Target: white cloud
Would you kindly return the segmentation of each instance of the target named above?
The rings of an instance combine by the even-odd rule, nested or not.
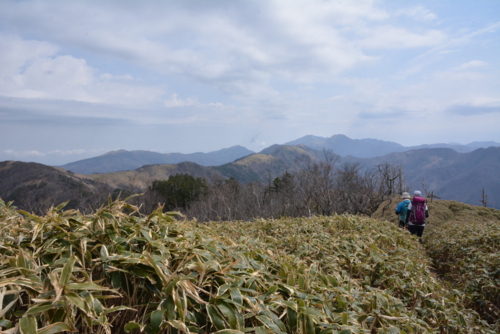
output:
[[[361,42],[361,46],[368,48],[393,49],[408,48],[431,46],[438,45],[444,42],[447,37],[444,32],[436,30],[426,30],[420,33],[411,32],[404,28],[385,25],[371,28],[368,33],[370,35]]]
[[[84,59],[77,59],[71,56],[64,55],[51,58],[42,58],[34,59],[32,64],[18,74],[18,85],[12,87],[12,95],[16,97],[33,98],[63,99],[93,102],[101,102],[89,95],[85,88],[91,86],[93,79],[93,70],[86,63]]]
[[[500,98],[497,96],[478,96],[471,98],[469,101],[470,104],[474,106],[493,107],[500,107]]]
[[[175,107],[182,107],[191,106],[199,104],[199,103],[196,99],[190,98],[184,99],[179,99],[177,93],[173,93],[175,94],[172,94],[169,100],[164,101],[164,106],[168,108]]]
[[[364,62],[373,60],[342,34],[342,29],[350,30],[364,21],[378,22],[388,18],[388,13],[375,7],[373,1],[360,0],[347,2],[329,1],[280,1],[201,5],[197,8],[190,3],[164,2],[150,7],[129,2],[125,4],[107,3],[104,7],[116,15],[111,15],[94,2],[50,3],[39,3],[38,11],[50,13],[52,20],[41,20],[28,4],[7,4],[9,15],[2,18],[8,21],[15,19],[21,22],[29,21],[32,26],[59,43],[68,44],[141,66],[145,66],[167,74],[177,74],[203,81],[214,80],[223,87],[242,80],[256,82],[266,86],[270,74],[291,80],[308,81],[321,81]],[[142,24],[146,17],[149,24]]]
[[[460,65],[460,66],[455,67],[455,70],[459,70],[459,71],[473,68],[482,67],[488,65],[486,62],[477,60],[473,60],[473,61],[468,62]]]
[[[11,149],[0,151],[0,161],[7,160],[11,160],[31,162],[37,162],[52,165],[62,165],[71,162],[97,156],[114,149],[97,148],[99,149],[72,149],[66,150],[62,149],[48,150],[33,150]]]
[[[459,66],[425,75],[421,78],[410,83],[406,82],[399,85],[391,85],[389,81],[381,81],[361,80],[352,82],[354,90],[349,96],[349,100],[362,106],[361,111],[369,111],[369,114],[387,115],[394,119],[394,111],[402,117],[414,117],[415,119],[428,117],[439,114],[455,105],[467,105],[479,107],[495,107],[499,101],[497,92],[500,87],[500,82],[493,73],[486,73],[471,71],[469,69],[484,66],[482,62],[472,61]]]
[[[16,151],[12,150],[8,149],[10,150],[4,150],[4,153],[15,158],[19,158],[24,157],[24,158],[35,157],[43,157],[47,154],[45,153],[34,150],[28,151]]]
[[[163,90],[158,88],[145,86],[133,81],[132,75],[126,74],[115,76],[107,73],[99,74],[98,70],[88,65],[85,59],[74,57],[70,55],[58,55],[58,47],[45,42],[26,40],[0,33],[0,49],[9,51],[0,54],[0,95],[13,97],[28,98],[39,98],[59,100],[71,100],[96,103],[109,103],[125,105],[137,105],[157,101],[163,94]]]
[[[493,31],[500,28],[500,22],[496,22],[483,28],[477,29],[472,32],[468,30],[464,33],[463,32],[449,39],[429,50],[408,61],[411,64],[423,64],[428,65],[442,59],[451,53],[455,53],[456,54],[468,46],[475,41],[475,39],[479,40]]]
[[[147,68],[167,76],[175,76],[208,86],[237,100],[252,104],[286,104],[289,97],[284,95],[275,81],[308,84],[333,82],[344,73],[357,67],[376,63],[378,58],[365,53],[364,49],[398,49],[430,46],[442,43],[447,36],[439,30],[419,29],[409,30],[402,26],[390,24],[391,13],[383,9],[376,1],[368,0],[345,1],[290,1],[277,0],[268,2],[198,3],[195,7],[189,2],[160,2],[151,7],[132,2],[120,3],[73,2],[69,4],[45,2],[38,4],[36,13],[29,4],[8,2],[4,7],[6,15],[0,17],[8,22],[26,22],[41,35],[50,37],[52,42],[67,45],[142,68]],[[100,73],[81,58],[66,59],[52,51],[48,56],[36,58],[41,64],[18,77],[21,87],[16,87],[13,96],[75,99],[80,101],[138,105],[159,100],[164,90],[139,84],[128,74],[114,75],[106,72]],[[162,104],[167,107],[192,106],[199,102],[190,98],[182,99],[172,96]],[[424,17],[432,14],[423,7],[418,6],[401,11],[399,15]],[[56,87],[51,82],[64,80],[69,84]],[[41,13],[50,13],[51,20],[42,19]],[[48,83],[47,88],[41,89],[41,82]]]
[[[104,152],[110,151],[110,149],[92,149],[94,150],[82,149],[60,150],[58,149],[49,151],[31,150],[15,150],[9,149],[3,151],[4,155],[11,158],[18,159],[27,159],[31,158],[55,156],[61,157],[68,156],[73,156],[76,160],[80,156],[85,155],[94,154],[100,154]]]
[[[131,81],[135,79],[129,74],[119,75],[113,75],[109,73],[104,73],[99,76],[99,80],[106,81],[116,80],[119,81]]]
[[[269,143],[277,137],[311,134],[328,135],[350,131],[356,132],[361,117],[383,116],[387,123],[396,122],[399,117],[432,117],[453,105],[481,106],[494,105],[499,91],[497,44],[499,23],[491,14],[483,29],[468,23],[449,13],[449,4],[434,6],[435,12],[421,5],[400,9],[401,3],[373,0],[166,1],[162,2],[110,1],[0,1],[0,95],[8,97],[0,103],[0,123],[24,126],[40,121],[49,124],[56,122],[61,130],[70,123],[87,128],[107,129],[102,138],[140,126],[147,134],[153,125],[170,126],[179,134],[185,129],[207,127],[231,127],[237,137],[243,128],[262,129],[262,139]],[[386,126],[372,117],[372,129]],[[71,152],[55,146],[46,152]],[[56,138],[59,131],[45,131]],[[134,138],[139,144],[144,138]]]
[[[16,80],[13,78],[17,75],[20,68],[29,64],[35,59],[48,57],[53,55],[58,51],[58,47],[50,43],[37,41],[25,41],[21,38],[15,35],[0,32],[0,53],[0,78],[4,80]]]
[[[209,103],[209,106],[212,106],[218,108],[224,108],[224,104],[223,104],[219,102],[215,103]]]
[[[78,155],[87,153],[87,150],[83,149],[75,149],[71,150],[56,150],[50,151],[46,154],[53,155],[59,155],[63,156],[70,155]]]
[[[436,14],[430,11],[424,7],[420,5],[412,7],[398,10],[394,14],[399,15],[411,17],[418,20],[429,21],[435,20],[438,18]]]

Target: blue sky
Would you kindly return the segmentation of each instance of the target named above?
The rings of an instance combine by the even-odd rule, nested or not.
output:
[[[117,149],[191,153],[212,151],[238,144],[257,151],[273,144],[281,144],[309,134],[326,137],[341,133],[355,139],[372,138],[396,142],[407,146],[419,144],[500,140],[500,1],[418,1],[320,0],[240,1],[236,0],[194,1],[4,1],[0,1],[0,160],[32,161],[56,165],[95,156]]]

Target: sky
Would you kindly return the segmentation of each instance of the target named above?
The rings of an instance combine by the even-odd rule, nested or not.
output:
[[[371,138],[395,142],[407,146],[436,143],[469,143],[475,141],[500,141],[500,0],[383,1],[367,0],[287,0],[55,1],[18,1],[0,0],[0,160],[32,161],[52,165],[59,165],[99,155],[117,149],[188,153],[208,152],[239,145],[257,152],[273,144],[283,144],[306,135],[326,137],[343,134],[353,139]]]

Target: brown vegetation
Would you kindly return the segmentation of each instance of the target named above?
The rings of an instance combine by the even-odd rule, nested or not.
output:
[[[330,215],[334,213],[364,214],[370,216],[384,200],[391,198],[404,187],[404,179],[401,167],[384,164],[375,169],[362,172],[360,166],[356,164],[346,164],[338,166],[339,157],[329,152],[325,152],[324,160],[316,161],[305,155],[296,160],[297,172],[286,172],[273,179],[269,179],[268,184],[254,182],[247,184],[240,183],[234,179],[212,179],[205,195],[186,206],[175,208],[182,211],[187,216],[201,221],[248,220],[255,218],[279,218],[284,216],[293,217],[320,215]],[[150,190],[142,197],[135,198],[134,204],[142,206],[144,214],[148,212],[159,203],[165,203],[168,208],[173,203],[168,203],[166,198],[162,198]]]
[[[16,206],[24,210],[40,214],[44,214],[52,206],[68,201],[67,208],[78,209],[84,212],[91,212],[103,205],[107,200],[108,195],[113,191],[108,185],[95,181],[59,168],[51,167],[36,163],[27,163],[11,161],[0,162],[0,197],[7,201],[14,201]]]

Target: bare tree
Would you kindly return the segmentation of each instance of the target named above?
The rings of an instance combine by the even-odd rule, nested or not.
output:
[[[388,200],[388,203],[384,206],[382,210],[384,211],[391,205],[395,195],[400,195],[404,191],[408,189],[405,179],[403,169],[401,164],[397,165],[393,162],[393,163],[386,162],[386,163],[377,166],[378,172],[379,198],[384,198],[384,201]]]
[[[363,189],[360,173],[361,165],[358,163],[345,163],[337,170],[336,185],[336,190],[339,211],[350,213],[357,211],[359,200],[356,195]]]
[[[214,179],[207,182],[209,186],[206,194],[185,208],[179,208],[187,217],[196,218],[200,221],[219,220],[217,221],[248,220],[258,217],[267,218],[277,218],[285,216],[295,216],[328,215],[339,213],[361,214],[371,216],[378,208],[383,201],[392,199],[395,194],[406,187],[401,166],[388,164],[380,165],[365,171],[360,164],[347,164],[337,167],[339,157],[330,151],[325,151],[324,159],[320,161],[314,161],[308,156],[303,156],[297,159],[298,171],[292,174],[287,171],[273,180],[269,179],[266,184],[257,182],[243,185],[234,179]],[[147,192],[144,196],[143,210],[152,210],[158,206],[158,199],[151,193]]]
[[[340,206],[340,211],[355,214],[362,214],[370,216],[377,210],[381,203],[387,200],[392,201],[394,194],[405,187],[403,174],[401,166],[396,166],[389,164],[380,165],[375,169],[366,170],[363,174],[361,171],[361,165],[357,163],[346,163],[339,169],[337,179],[337,189]]]
[[[402,194],[404,187],[404,182],[403,170],[401,165],[396,165],[393,163],[386,162],[386,163],[376,166],[378,170],[380,178],[380,190],[383,195],[387,197],[392,197],[397,194]]]
[[[185,212],[188,217],[194,217],[200,221],[205,221],[216,220],[220,221],[241,220],[248,220],[257,217],[264,217],[267,213],[264,200],[265,186],[260,183],[241,184],[233,178],[225,180],[219,179],[212,182],[209,188],[207,195],[192,204]]]
[[[330,215],[334,212],[335,198],[335,166],[340,157],[331,151],[324,150],[324,160],[316,163],[308,156],[304,156],[297,160],[300,169],[296,176],[299,195],[303,205],[307,210],[308,215]]]
[[[482,196],[480,202],[481,202],[483,207],[487,207],[488,203],[489,205],[488,197],[485,192],[484,187],[482,190]]]
[[[434,198],[439,199],[441,199],[442,198],[434,194],[434,190],[430,191],[428,191],[425,185],[425,180],[423,177],[422,182],[422,189],[424,190],[425,196],[426,197],[430,199],[430,202],[432,202]]]

